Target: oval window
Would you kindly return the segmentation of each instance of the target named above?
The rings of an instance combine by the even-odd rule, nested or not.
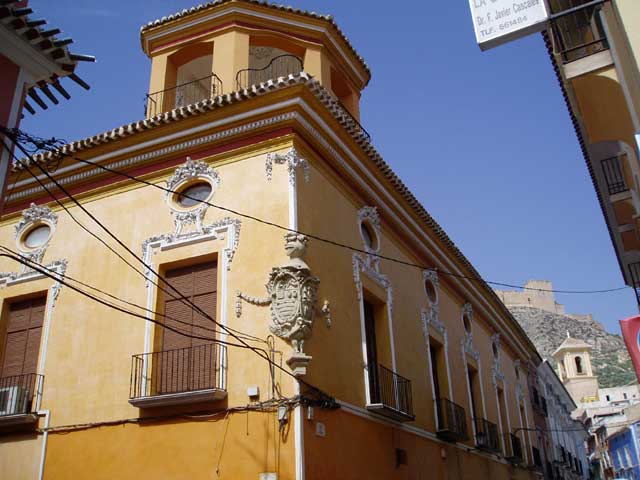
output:
[[[426,280],[425,283],[425,288],[427,296],[431,304],[433,304],[437,303],[437,295],[435,287],[432,281],[430,280]]]
[[[37,248],[43,245],[48,241],[51,231],[50,225],[39,225],[29,231],[24,235],[23,240],[23,244],[28,248],[32,249]]]
[[[499,352],[497,344],[494,341],[492,344],[492,351],[495,359],[496,358],[497,360],[499,353]]]
[[[365,222],[361,222],[361,233],[366,247],[371,250],[376,250],[377,244],[376,237],[371,228],[369,224]]]
[[[471,333],[471,322],[468,315],[464,315],[463,318],[463,322],[464,328],[466,333],[469,334]]]
[[[188,186],[180,192],[177,199],[177,203],[182,207],[188,208],[196,205],[206,200],[212,192],[212,186],[207,182],[201,181]]]

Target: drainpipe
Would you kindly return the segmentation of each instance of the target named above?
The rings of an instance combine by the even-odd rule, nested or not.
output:
[[[42,446],[40,463],[39,470],[39,480],[43,480],[44,476],[44,469],[46,453],[48,436],[48,429],[50,425],[50,410],[41,410],[37,412],[38,416],[45,416],[45,429],[43,435],[43,441]]]

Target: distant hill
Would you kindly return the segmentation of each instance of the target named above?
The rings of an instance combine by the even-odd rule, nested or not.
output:
[[[588,316],[572,316],[555,313],[532,307],[512,305],[508,307],[532,341],[543,358],[547,359],[555,366],[552,355],[564,340],[568,331],[571,337],[583,340],[593,347],[592,358],[592,364],[598,377],[600,388],[606,388],[623,385],[635,380],[635,373],[627,349],[621,336],[607,332],[601,324]]]

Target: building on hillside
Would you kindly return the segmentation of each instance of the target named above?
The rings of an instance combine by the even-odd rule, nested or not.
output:
[[[495,290],[499,297],[507,307],[528,307],[542,310],[560,315],[564,315],[577,320],[586,321],[593,321],[592,314],[579,314],[567,313],[564,305],[556,301],[552,282],[548,280],[528,280],[525,284],[522,290]]]
[[[640,209],[640,166],[639,159],[640,137],[640,37],[637,33],[640,29],[640,11],[636,0],[616,0],[597,2],[586,0],[550,0],[549,5],[552,14],[567,12],[551,21],[544,38],[582,150],[615,250],[625,283],[635,288],[640,303],[640,226],[638,220]]]
[[[586,443],[589,437],[586,427],[579,421],[572,418],[571,414],[576,408],[576,404],[564,385],[548,361],[543,361],[537,368],[538,387],[533,394],[534,410],[540,410],[545,420],[543,425],[536,425],[538,442],[542,450],[544,467],[544,478],[550,480],[568,478],[576,478],[585,479],[590,478],[590,470],[587,456]]]
[[[576,403],[581,404],[599,400],[598,393],[599,388],[597,376],[593,373],[590,354],[592,347],[584,341],[572,338],[567,333],[567,337],[553,355],[558,367],[558,374],[560,378]]]
[[[60,81],[67,77],[88,90],[89,85],[75,73],[78,61],[95,61],[93,57],[70,52],[68,46],[74,41],[70,38],[59,38],[60,29],[49,27],[45,19],[36,19],[30,16],[34,12],[28,6],[28,0],[16,1],[8,1],[0,2],[0,89],[3,93],[0,97],[0,127],[17,128],[25,110],[34,115],[37,111],[30,102],[43,109],[49,108],[45,100],[58,105],[59,99],[54,92],[67,100],[71,97]],[[2,211],[2,204],[7,175],[12,160],[13,144],[0,135],[0,139],[6,147],[0,151],[0,214]]]
[[[141,29],[142,48],[152,61],[146,118],[68,145],[16,165],[10,181],[15,185],[0,226],[0,243],[20,252],[22,264],[7,256],[0,257],[2,361],[0,369],[6,401],[0,415],[0,470],[7,479],[39,478],[211,478],[290,480],[340,478],[454,478],[539,479],[528,375],[541,361],[534,345],[489,286],[477,281],[478,273],[375,150],[360,121],[359,100],[371,72],[331,17],[250,0],[217,0],[154,21]],[[42,188],[35,179],[45,161],[58,158],[61,165]],[[113,236],[136,255],[117,250],[136,270],[99,243],[116,244]],[[73,198],[108,228],[102,229],[82,213]],[[423,270],[387,260],[378,255],[426,266]],[[105,303],[101,305],[81,292],[94,294]]]

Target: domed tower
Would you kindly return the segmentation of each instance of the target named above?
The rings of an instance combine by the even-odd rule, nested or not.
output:
[[[567,332],[567,337],[564,341],[553,354],[558,366],[558,375],[574,400],[578,404],[597,400],[598,396],[598,379],[593,373],[590,357],[592,347],[582,340],[571,338]]]

